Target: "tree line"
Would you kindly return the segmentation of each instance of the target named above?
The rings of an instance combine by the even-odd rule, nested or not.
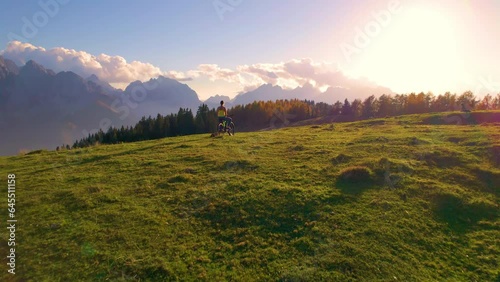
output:
[[[106,132],[101,129],[96,133],[91,134],[87,137],[77,141],[73,144],[72,148],[79,148],[91,146],[98,144],[115,144],[125,142],[133,142],[158,139],[162,138],[201,133],[211,132],[215,131],[218,122],[215,109],[210,109],[206,104],[202,104],[198,108],[195,116],[190,108],[180,108],[178,112],[167,115],[157,114],[156,117],[144,117],[134,126],[121,126],[120,128],[110,127]],[[62,148],[67,148],[68,146],[64,144]]]
[[[238,131],[249,131],[282,126],[288,123],[326,116],[340,116],[346,121],[411,114],[467,110],[500,110],[500,93],[494,97],[488,94],[481,99],[477,99],[472,92],[468,91],[460,95],[448,93],[436,96],[431,93],[384,95],[377,97],[373,95],[363,100],[357,98],[351,102],[347,99],[342,102],[338,101],[334,104],[294,99],[290,100],[260,101],[245,105],[237,105],[228,110],[229,115],[233,117]],[[205,104],[201,104],[194,115],[191,109],[180,108],[178,112],[164,116],[159,114],[155,117],[143,117],[136,125],[118,128],[112,127],[106,131],[100,130],[96,133],[75,142],[71,147],[79,148],[91,146],[98,144],[113,144],[125,142],[131,142],[194,134],[216,132],[218,121],[215,109],[211,109]],[[66,149],[70,148],[69,144],[62,146]]]

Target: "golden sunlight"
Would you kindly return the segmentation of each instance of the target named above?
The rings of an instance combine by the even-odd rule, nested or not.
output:
[[[464,79],[465,73],[456,35],[457,31],[455,28],[454,19],[445,13],[437,10],[417,7],[405,7],[377,37],[373,39],[372,44],[367,47],[357,64],[354,72],[366,76],[383,85],[392,85],[395,92],[434,91],[440,92],[449,90],[453,91],[459,82]]]

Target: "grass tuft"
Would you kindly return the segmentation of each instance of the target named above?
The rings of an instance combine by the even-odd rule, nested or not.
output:
[[[289,151],[304,151],[305,149],[306,148],[302,145],[297,145],[295,146],[291,147],[290,146]]]
[[[185,176],[181,175],[176,175],[178,176],[175,176],[169,179],[169,183],[185,183],[189,182],[189,178]]]
[[[353,166],[342,170],[339,175],[339,180],[343,182],[350,183],[364,183],[371,182],[372,180],[372,172],[368,167],[362,166]]]
[[[40,150],[36,150],[26,153],[26,155],[32,155],[41,154],[48,153],[49,151],[45,149],[38,149]]]
[[[368,189],[374,187],[375,181],[372,171],[368,167],[364,166],[352,166],[342,170],[338,176],[336,183],[336,187],[340,189],[344,194],[357,195],[362,193]]]
[[[339,154],[331,160],[334,165],[339,164],[346,163],[350,161],[352,157],[348,155],[342,153],[340,154]]]

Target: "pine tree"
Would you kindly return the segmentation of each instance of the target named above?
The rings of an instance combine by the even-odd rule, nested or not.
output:
[[[347,98],[346,98],[342,107],[341,112],[342,115],[346,115],[347,116],[352,115],[352,110],[351,105],[348,100]]]
[[[362,117],[365,118],[370,118],[374,117],[375,113],[374,102],[375,104],[375,99],[376,99],[374,95],[371,95],[371,96],[367,98],[363,101],[362,112]]]

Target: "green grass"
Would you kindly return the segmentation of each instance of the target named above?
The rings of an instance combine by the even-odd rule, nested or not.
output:
[[[408,116],[341,124],[294,127],[262,132],[238,133],[233,137],[210,138],[208,134],[57,152],[44,151],[18,156],[0,158],[0,175],[5,187],[8,172],[17,175],[16,215],[18,219],[16,276],[8,275],[6,263],[1,264],[0,281],[378,281],[500,281],[500,229],[499,210],[500,170],[498,159],[500,136],[499,124],[479,125],[434,125],[421,123],[434,115]],[[2,228],[0,243],[1,257],[7,256],[6,229]],[[2,200],[1,218],[7,218],[7,203]]]

